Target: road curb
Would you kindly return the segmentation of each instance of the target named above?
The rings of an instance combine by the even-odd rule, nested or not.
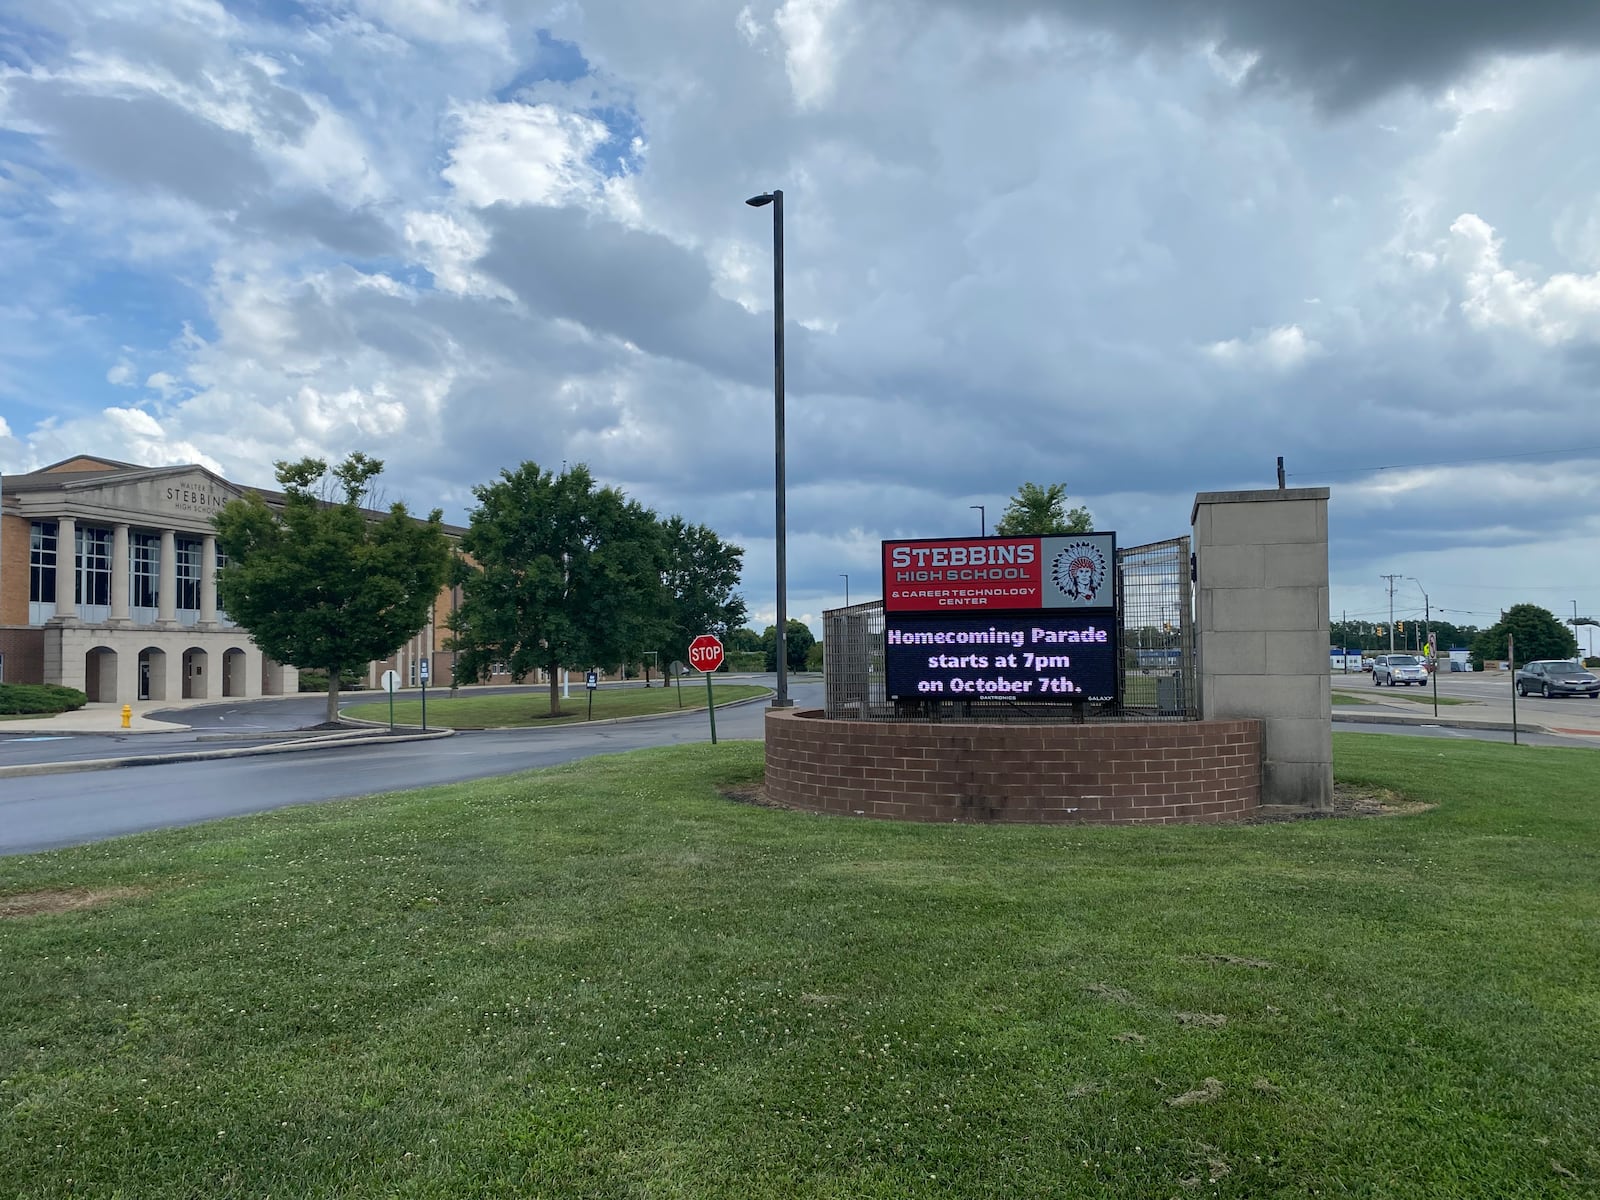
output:
[[[452,726],[454,730],[465,732],[522,732],[535,733],[576,728],[593,728],[603,726],[639,722],[676,717],[702,710],[696,709],[674,709],[661,712],[588,721],[573,721],[551,726]],[[769,701],[776,693],[774,689],[768,689],[764,694],[724,703],[716,703],[715,710],[720,711]],[[343,718],[353,723],[368,724],[363,718]],[[387,722],[378,722],[375,727],[382,728]]]
[[[1332,720],[1336,723],[1340,722],[1405,726],[1423,726],[1446,727],[1476,730],[1513,732],[1513,725],[1508,722],[1482,721],[1444,717],[1434,717],[1430,714],[1409,715],[1383,714],[1333,713]],[[1519,733],[1552,733],[1546,726],[1518,722],[1514,730]]]
[[[270,745],[227,749],[182,751],[165,754],[145,754],[96,759],[0,766],[0,778],[9,778],[97,771],[139,766],[161,765],[201,760],[246,757],[362,745],[380,745],[423,740],[431,740],[454,736],[454,729],[387,735],[355,734],[299,739]]]

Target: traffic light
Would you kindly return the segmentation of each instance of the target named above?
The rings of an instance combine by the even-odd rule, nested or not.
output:
[[[1405,628],[1404,622],[1402,621],[1397,623],[1396,627],[1398,632],[1403,635]]]
[[[1376,628],[1376,633],[1379,638],[1385,636],[1385,627],[1379,624]]]

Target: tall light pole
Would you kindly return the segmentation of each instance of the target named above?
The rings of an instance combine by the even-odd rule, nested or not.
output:
[[[774,396],[776,531],[776,620],[777,684],[772,707],[785,708],[792,704],[788,694],[786,648],[786,511],[784,406],[785,394],[784,371],[784,265],[783,242],[783,192],[776,190],[752,197],[745,202],[756,208],[770,205],[773,209],[774,279]]]
[[[986,536],[986,521],[985,506],[981,505],[973,505],[968,508],[976,509],[980,514],[980,537]]]
[[[845,606],[849,607],[849,577],[848,573],[841,573],[841,577],[845,580],[844,586]]]
[[[1416,582],[1424,597],[1425,607],[1424,633],[1426,634],[1429,630],[1431,622],[1431,609],[1427,592],[1416,577],[1406,577],[1412,582]]]

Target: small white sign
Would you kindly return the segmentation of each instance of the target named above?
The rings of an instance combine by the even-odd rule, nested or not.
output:
[[[419,677],[421,682],[425,683],[429,681],[430,673],[430,665],[427,659],[419,660]]]
[[[393,696],[400,684],[400,676],[396,670],[386,670],[381,677],[380,685],[384,691]]]

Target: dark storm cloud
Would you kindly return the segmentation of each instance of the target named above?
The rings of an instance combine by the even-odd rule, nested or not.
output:
[[[1489,56],[1564,51],[1590,53],[1600,50],[1600,4],[1585,0],[1347,0],[1341,2],[1277,0],[943,0],[983,15],[1035,14],[1111,31],[1136,46],[1159,46],[1215,39],[1225,51],[1259,55],[1250,77],[1253,83],[1280,83],[1307,90],[1329,109],[1348,108],[1407,85],[1431,91],[1445,85]]]
[[[112,181],[140,189],[161,189],[213,210],[231,210],[268,186],[270,180],[247,137],[210,123],[165,100],[149,96],[123,98],[81,94],[52,83],[13,80],[13,104],[18,114],[49,131],[48,137],[69,160]]]
[[[648,354],[703,365],[727,377],[755,382],[771,362],[770,321],[716,295],[704,257],[661,236],[590,217],[576,209],[496,205],[482,213],[492,243],[478,265],[537,312],[580,322],[590,330],[628,341]],[[808,360],[805,332],[791,332],[789,351],[800,364]]]

